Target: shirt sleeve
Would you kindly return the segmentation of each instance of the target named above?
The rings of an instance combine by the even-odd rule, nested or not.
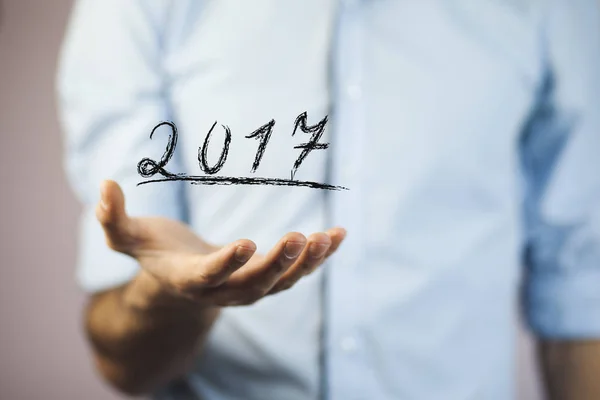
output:
[[[525,208],[526,244],[525,258],[526,268],[523,295],[524,312],[529,325],[537,335],[547,338],[600,338],[600,25],[600,16],[597,0],[550,1],[544,31],[544,41],[548,71],[537,108],[527,127],[521,143],[521,154],[526,185]]]
[[[137,162],[146,157],[159,161],[164,152],[170,132],[157,131],[151,140],[148,135],[159,122],[171,118],[162,69],[164,48],[164,29],[169,10],[169,2],[158,0],[79,0],[75,4],[68,27],[59,62],[57,85],[59,101],[59,113],[63,127],[65,148],[65,165],[71,186],[83,205],[80,228],[77,274],[78,281],[83,289],[91,292],[106,289],[126,282],[134,276],[138,267],[134,260],[108,248],[100,225],[96,220],[94,210],[99,198],[99,184],[104,179],[112,179],[120,183],[125,193],[127,211],[134,216],[153,215],[182,220],[184,215],[182,186],[178,184],[154,184],[135,186],[142,179],[137,172]],[[181,164],[176,153],[167,166],[168,171],[181,172]]]

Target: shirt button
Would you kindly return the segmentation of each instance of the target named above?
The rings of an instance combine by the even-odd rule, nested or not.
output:
[[[342,338],[340,342],[340,346],[342,350],[343,351],[348,353],[353,352],[357,349],[358,345],[356,339],[351,336],[347,336]]]
[[[362,96],[362,91],[359,85],[349,85],[347,89],[347,93],[351,100],[359,100]]]

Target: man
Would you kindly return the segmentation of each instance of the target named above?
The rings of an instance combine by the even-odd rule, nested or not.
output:
[[[81,0],[76,3],[62,56],[59,84],[71,182],[85,206],[78,280],[91,295],[85,323],[100,373],[122,392],[176,399],[513,399],[513,319],[523,270],[522,303],[527,322],[540,339],[540,352],[550,399],[600,399],[600,160],[600,44],[598,8],[594,0],[492,0],[484,1],[306,0],[202,1],[194,0]],[[293,164],[310,138],[295,118],[306,112],[306,132],[329,116],[319,147],[309,153],[297,170],[293,180],[332,184],[350,189],[334,191],[289,186],[199,185],[173,181],[139,185],[160,168],[171,174],[202,175],[207,166],[219,166],[217,176],[289,179]],[[160,121],[174,121],[180,138],[167,165],[158,163],[172,133],[165,124],[148,136]],[[268,132],[271,136],[255,171],[257,148]],[[222,158],[223,142],[230,147]]]

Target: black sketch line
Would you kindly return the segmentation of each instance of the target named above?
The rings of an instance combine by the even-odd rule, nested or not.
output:
[[[173,175],[162,178],[154,179],[141,182],[136,185],[138,186],[150,183],[180,181],[186,181],[192,184],[209,185],[260,185],[283,186],[292,186],[307,187],[317,189],[334,190],[338,191],[343,190],[350,190],[345,187],[309,181],[302,181],[274,178],[246,177],[201,176]]]
[[[198,159],[200,167],[204,172],[210,175],[213,175],[220,171],[224,164],[227,158],[228,153],[231,140],[231,131],[229,127],[225,125],[222,125],[225,131],[225,136],[224,145],[219,159],[217,163],[212,167],[209,166],[207,162],[208,147],[210,142],[211,135],[217,123],[216,120],[210,129],[205,139],[204,144],[198,151]]]
[[[171,130],[165,151],[158,162],[149,158],[144,158],[138,163],[137,168],[139,175],[145,178],[151,178],[158,173],[162,178],[146,180],[137,184],[137,186],[152,183],[162,182],[183,181],[198,185],[260,185],[305,187],[317,189],[332,190],[349,190],[348,188],[319,182],[294,180],[295,173],[311,150],[328,149],[329,143],[319,143],[328,120],[327,116],[317,124],[312,126],[307,126],[307,113],[303,112],[296,119],[292,136],[294,136],[298,128],[304,132],[312,135],[309,141],[293,147],[303,151],[295,162],[291,174],[291,179],[256,177],[237,177],[213,176],[221,170],[226,161],[232,137],[231,131],[228,126],[222,125],[225,131],[225,135],[223,147],[220,157],[216,164],[212,167],[208,165],[207,158],[208,148],[212,134],[217,122],[212,125],[205,138],[203,146],[198,148],[198,160],[200,169],[208,175],[204,176],[192,176],[181,173],[173,173],[166,170],[166,166],[173,156],[178,140],[178,133],[176,125],[170,121],[164,121],[155,126],[149,135],[152,140],[157,129],[163,126],[169,126]],[[259,139],[259,144],[254,162],[251,169],[252,174],[257,170],[272,133],[276,121],[273,119],[245,137]]]
[[[257,169],[263,156],[265,150],[271,136],[275,124],[275,120],[273,118],[272,120],[259,128],[249,135],[245,136],[247,138],[255,138],[261,141],[260,142],[251,171],[254,173]]]
[[[298,169],[304,160],[311,151],[321,149],[323,150],[329,148],[329,143],[318,143],[324,133],[325,127],[328,121],[328,116],[315,125],[311,126],[307,126],[307,112],[305,111],[296,118],[292,135],[293,137],[299,127],[302,132],[313,134],[308,142],[293,147],[296,149],[301,149],[303,150],[294,164],[291,173],[291,179],[293,179]]]

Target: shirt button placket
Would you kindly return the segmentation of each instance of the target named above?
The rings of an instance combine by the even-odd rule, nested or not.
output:
[[[359,268],[363,251],[362,228],[362,172],[364,145],[364,93],[362,78],[362,16],[360,8],[360,0],[347,0],[342,10],[340,49],[338,63],[343,63],[339,70],[337,100],[341,116],[338,120],[336,136],[340,156],[336,161],[336,168],[344,186],[349,187],[349,192],[332,193],[333,205],[334,223],[345,227],[349,232],[344,244],[344,249],[334,257],[329,281],[328,358],[327,398],[332,400],[341,399],[347,400],[362,399],[365,393],[369,392],[363,379],[366,359],[364,355],[364,344],[360,334],[360,325],[363,321],[362,300],[357,298],[356,293],[360,293],[362,279]]]

